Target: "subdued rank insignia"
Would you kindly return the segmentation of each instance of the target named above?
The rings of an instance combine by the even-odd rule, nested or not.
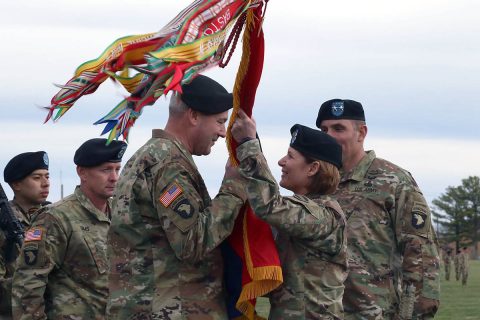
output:
[[[187,198],[181,200],[175,205],[174,210],[179,216],[185,219],[188,219],[192,217],[194,213],[194,208],[189,202]]]
[[[38,257],[38,245],[25,245],[23,249],[24,259],[25,263],[28,265],[35,265],[37,261]]]
[[[412,222],[411,220],[412,226],[416,229],[420,229],[424,227],[426,222],[427,216],[427,214],[420,212],[413,212],[412,215]]]
[[[298,130],[296,130],[292,133],[291,140],[290,144],[293,144],[294,143],[296,139],[298,134]]]

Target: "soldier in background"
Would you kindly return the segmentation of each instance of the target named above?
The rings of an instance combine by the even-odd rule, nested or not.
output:
[[[451,249],[447,249],[445,254],[443,258],[444,258],[444,262],[445,278],[446,281],[449,281],[450,277],[452,262],[452,257],[451,253],[452,253]]]
[[[459,266],[461,277],[462,282],[462,286],[466,286],[468,277],[469,269],[469,255],[468,248],[463,246],[463,250],[460,256],[460,261]]]
[[[455,275],[456,281],[459,281],[460,279],[460,267],[461,255],[461,251],[462,250],[458,249],[455,254],[454,259]]]
[[[232,95],[218,83],[208,77],[200,75],[182,87],[183,94],[176,93],[172,95],[169,108],[169,116],[165,130],[154,129],[150,140],[134,154],[126,164],[119,181],[108,239],[108,254],[110,261],[109,286],[110,293],[107,314],[108,319],[227,319],[225,295],[223,284],[223,264],[219,244],[233,231],[234,221],[244,202],[245,194],[243,186],[232,183],[230,176],[239,173],[227,171],[217,196],[212,200],[191,155],[208,155],[217,139],[226,135],[225,123],[228,117],[228,111],[233,105]]]
[[[367,133],[364,111],[361,103],[351,100],[334,99],[323,103],[318,113],[317,126],[323,131],[335,138],[342,147],[343,164],[339,189],[331,196],[339,202],[347,217],[347,226],[349,275],[345,283],[345,291],[343,302],[347,319],[421,319],[433,317],[439,306],[440,267],[438,243],[431,221],[431,212],[419,188],[410,173],[390,162],[376,157],[375,151],[364,151],[364,143]]]
[[[39,151],[37,152],[28,152],[17,155],[8,162],[4,170],[4,179],[10,186],[14,194],[13,199],[9,201],[10,207],[25,230],[30,226],[33,214],[45,203],[49,193],[50,184],[49,179],[49,160],[46,151]],[[15,267],[15,260],[9,263],[4,262],[1,270],[2,274],[0,278],[0,319],[11,319],[11,285]]]
[[[26,233],[22,250],[17,261],[17,267],[13,280],[12,299],[14,319],[104,319],[108,292],[107,281],[106,237],[110,222],[110,199],[113,195],[120,169],[120,162],[126,147],[125,142],[113,141],[107,146],[107,139],[91,139],[82,144],[77,150],[74,157],[80,182],[73,194],[54,204],[43,208],[36,214],[30,228]]]

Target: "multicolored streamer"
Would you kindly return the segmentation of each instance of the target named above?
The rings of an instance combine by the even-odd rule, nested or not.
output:
[[[108,78],[120,83],[131,95],[122,101],[111,111],[94,124],[106,124],[102,134],[109,133],[108,140],[118,139],[121,135],[127,141],[130,129],[141,114],[144,106],[151,105],[161,96],[166,94],[171,90],[181,92],[181,84],[189,82],[199,73],[219,64],[226,49],[224,45],[228,32],[243,13],[259,6],[263,0],[197,0],[178,14],[174,19],[158,32],[124,37],[117,39],[96,59],[84,63],[77,68],[74,75],[52,99],[45,122],[51,119],[57,121],[83,96],[94,92]]]

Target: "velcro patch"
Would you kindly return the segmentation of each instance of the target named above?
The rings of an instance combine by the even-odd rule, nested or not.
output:
[[[190,204],[189,200],[185,198],[186,199],[182,199],[175,205],[174,210],[181,218],[186,219],[190,219],[193,215],[195,211],[194,207]]]
[[[169,186],[165,192],[161,195],[159,199],[160,203],[166,208],[180,195],[183,193],[183,189],[176,183],[173,183],[173,184]]]
[[[35,228],[35,227],[28,230],[25,235],[25,242],[32,241],[41,241],[43,236],[43,230],[40,228]]]
[[[422,212],[413,212],[412,214],[412,218],[411,222],[413,227],[416,229],[420,229],[424,227],[426,222],[427,216],[427,214]]]
[[[24,260],[26,264],[31,266],[36,264],[38,259],[38,246],[32,245],[28,245],[28,244],[24,246],[23,250],[24,256]]]

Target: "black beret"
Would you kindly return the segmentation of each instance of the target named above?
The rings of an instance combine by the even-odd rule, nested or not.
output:
[[[290,146],[304,155],[317,160],[322,160],[330,163],[334,165],[338,168],[341,168],[342,164],[342,149],[335,139],[331,137],[327,134],[319,130],[313,129],[296,123],[290,130],[292,136]]]
[[[233,96],[221,85],[212,79],[203,75],[199,75],[190,82],[190,83],[182,85],[182,90],[181,99],[188,107],[204,114],[211,115],[221,113],[230,109],[233,107]]]
[[[316,122],[316,126],[320,129],[320,125],[323,120],[339,119],[343,119],[358,120],[365,121],[365,117],[363,108],[361,103],[353,100],[336,99],[332,99],[327,101],[322,104],[319,110],[318,115]]]
[[[82,144],[76,151],[74,157],[74,163],[79,166],[86,167],[93,167],[101,164],[107,162],[120,162],[127,147],[126,143],[122,141],[113,140],[107,146],[107,139],[99,138],[95,138],[87,141]]]
[[[24,178],[30,174],[34,171],[40,169],[48,169],[49,163],[48,154],[44,151],[40,151],[36,152],[30,152],[22,153],[16,156],[9,161],[6,166],[4,170],[4,180],[8,183],[20,180]]]

